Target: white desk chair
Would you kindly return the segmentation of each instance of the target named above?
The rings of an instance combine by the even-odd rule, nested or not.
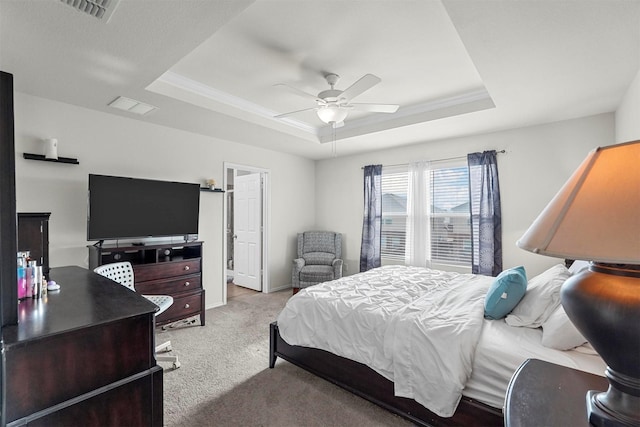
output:
[[[132,266],[130,262],[118,262],[100,266],[94,269],[94,272],[110,279],[122,285],[135,292],[134,281],[134,274]],[[141,295],[159,307],[155,313],[155,317],[159,315],[170,307],[173,303],[173,298],[168,295]],[[169,361],[173,363],[173,368],[176,369],[180,367],[180,363],[177,356],[165,355],[158,355],[159,352],[168,352],[172,350],[170,340],[155,347],[156,361]]]

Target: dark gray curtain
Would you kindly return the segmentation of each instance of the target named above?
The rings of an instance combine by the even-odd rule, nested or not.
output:
[[[469,185],[471,217],[472,245],[472,273],[495,276],[502,272],[502,245],[500,193],[498,176],[496,151],[486,151],[482,153],[472,153],[467,156],[469,172]]]
[[[382,265],[380,252],[381,244],[381,222],[382,210],[381,181],[382,165],[370,165],[364,167],[364,208],[362,238],[360,260],[360,273]]]

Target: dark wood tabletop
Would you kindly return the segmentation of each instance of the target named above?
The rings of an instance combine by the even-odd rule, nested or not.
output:
[[[49,291],[46,297],[36,299],[28,298],[18,303],[18,325],[8,326],[2,329],[5,346],[18,345],[22,342],[67,332],[93,325],[101,324],[156,311],[157,307],[146,299],[122,286],[87,269],[75,266],[51,268],[50,279],[55,281],[61,286],[59,291]]]
[[[522,364],[512,377],[507,391],[504,414],[506,427],[534,427],[557,426],[586,427],[590,425],[587,417],[586,400],[586,393],[590,390],[606,391],[609,383],[605,377],[535,359],[529,359]]]

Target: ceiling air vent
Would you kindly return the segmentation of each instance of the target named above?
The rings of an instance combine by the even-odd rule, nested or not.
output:
[[[153,111],[157,109],[157,107],[135,100],[120,96],[107,105],[111,107],[136,114],[144,115]]]
[[[120,0],[59,0],[62,2],[70,6],[79,11],[95,17],[107,23],[116,8]]]

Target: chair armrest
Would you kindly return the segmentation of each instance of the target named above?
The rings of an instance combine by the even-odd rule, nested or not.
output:
[[[306,261],[302,258],[298,258],[293,260],[292,273],[292,284],[294,288],[299,288],[300,286],[300,279],[299,274],[301,270],[304,266]]]
[[[334,278],[337,279],[342,277],[343,260],[341,259],[334,259],[332,263],[333,268],[334,272]]]

